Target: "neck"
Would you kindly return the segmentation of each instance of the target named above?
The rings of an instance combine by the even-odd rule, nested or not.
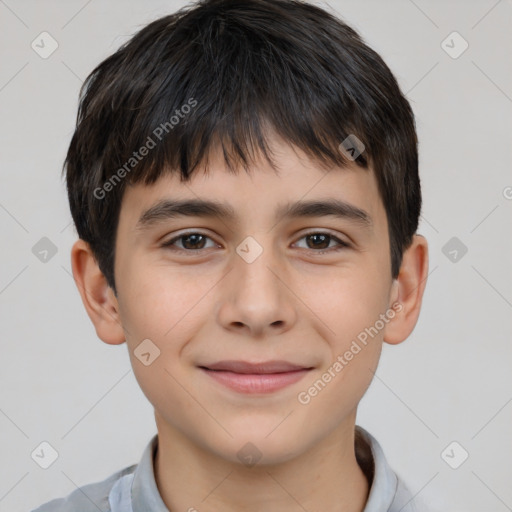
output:
[[[367,500],[369,489],[368,480],[356,461],[354,439],[355,411],[352,418],[298,456],[283,463],[270,465],[257,465],[249,467],[229,461],[201,448],[180,432],[157,418],[158,434],[158,447],[154,464],[155,479],[161,496],[167,508],[172,512],[181,510],[207,512],[222,510],[226,512],[244,511],[251,512],[266,512],[273,509],[282,512],[296,512],[299,506],[304,510],[322,510],[326,512],[363,512]]]

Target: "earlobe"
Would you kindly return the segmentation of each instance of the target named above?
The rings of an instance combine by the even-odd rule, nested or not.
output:
[[[118,304],[114,294],[108,285],[105,277],[99,268],[88,243],[80,239],[73,244],[71,252],[71,262],[74,279],[89,317],[93,323],[98,337],[107,344],[120,344],[126,341],[118,310]]]
[[[428,245],[426,239],[421,235],[414,235],[413,240],[409,248],[404,252],[399,274],[393,283],[390,308],[395,304],[399,307],[394,307],[396,314],[386,327],[384,334],[384,341],[390,344],[397,344],[402,342],[410,335],[416,324],[419,316],[428,273]]]

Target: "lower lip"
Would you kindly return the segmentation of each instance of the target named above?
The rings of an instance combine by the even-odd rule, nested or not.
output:
[[[238,392],[245,393],[269,393],[283,388],[301,380],[309,371],[308,369],[279,373],[269,374],[243,374],[226,371],[218,371],[201,368],[201,370],[218,382]]]

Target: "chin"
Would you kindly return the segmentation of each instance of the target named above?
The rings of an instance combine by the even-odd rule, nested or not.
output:
[[[307,449],[304,443],[305,437],[303,433],[299,435],[282,426],[276,427],[283,418],[272,421],[269,429],[269,421],[263,421],[258,424],[255,422],[250,429],[243,429],[227,428],[233,438],[221,434],[222,440],[217,438],[213,444],[211,436],[205,440],[210,449],[218,456],[230,462],[251,468],[255,465],[259,467],[281,464],[291,460]]]

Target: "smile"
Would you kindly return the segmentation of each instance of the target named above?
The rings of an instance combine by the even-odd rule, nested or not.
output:
[[[279,390],[295,383],[302,379],[312,368],[310,367],[304,367],[281,361],[273,361],[266,363],[257,363],[253,364],[240,361],[224,361],[206,366],[200,366],[201,371],[217,382],[235,391],[242,393],[270,393]]]

